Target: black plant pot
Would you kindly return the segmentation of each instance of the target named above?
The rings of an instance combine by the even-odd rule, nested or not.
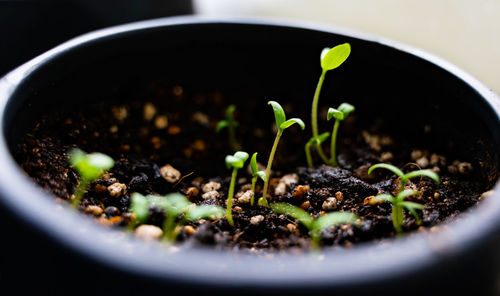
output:
[[[182,249],[172,254],[163,245],[151,245],[135,241],[120,232],[102,228],[89,219],[55,202],[27,178],[11,156],[21,137],[42,115],[58,110],[71,110],[103,100],[113,87],[161,77],[189,88],[251,91],[264,104],[269,97],[308,109],[319,72],[318,54],[323,47],[350,41],[353,51],[348,64],[329,76],[321,98],[347,98],[358,107],[359,116],[369,118],[375,113],[386,115],[387,123],[394,131],[408,135],[409,141],[423,137],[433,140],[437,148],[443,144],[442,138],[452,138],[461,145],[454,147],[454,153],[466,159],[473,153],[477,142],[481,140],[491,160],[484,168],[492,176],[491,185],[497,182],[500,165],[500,98],[472,77],[437,57],[388,41],[376,40],[341,30],[273,23],[220,20],[204,20],[182,17],[129,24],[94,32],[69,41],[17,68],[0,81],[1,135],[0,142],[0,194],[3,207],[26,226],[24,230],[37,235],[38,248],[24,236],[8,234],[22,241],[6,238],[15,256],[8,256],[11,270],[2,277],[11,279],[33,271],[41,278],[39,285],[46,291],[81,289],[98,292],[129,292],[159,289],[166,292],[236,294],[312,293],[339,295],[383,294],[387,295],[452,293],[471,290],[477,295],[496,294],[500,271],[500,193],[497,186],[494,194],[435,233],[419,233],[394,240],[389,244],[371,243],[360,245],[348,250],[325,251],[321,254],[277,256],[273,258],[220,252],[209,249]],[[51,273],[42,267],[31,270],[22,267],[31,260],[52,266],[57,270]]]

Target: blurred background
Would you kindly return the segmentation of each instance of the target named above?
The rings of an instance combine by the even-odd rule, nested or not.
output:
[[[0,0],[0,71],[0,75],[31,58],[72,37],[99,28],[134,21],[159,17],[194,13],[205,16],[231,16],[281,18],[289,20],[312,21],[350,28],[362,32],[378,35],[420,48],[444,58],[470,73],[498,93],[500,93],[500,24],[500,0],[308,0],[248,0],[242,1],[224,0],[31,0]]]

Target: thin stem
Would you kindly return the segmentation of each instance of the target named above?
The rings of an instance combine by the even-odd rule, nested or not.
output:
[[[311,243],[312,250],[316,251],[320,249],[321,241],[321,231],[318,229],[314,229],[310,231]]]
[[[400,186],[397,194],[398,194],[404,190],[407,180],[405,176],[401,177],[400,178]]]
[[[319,97],[322,86],[325,78],[326,70],[323,70],[317,85],[314,96],[312,106],[311,123],[313,135],[313,137],[317,137],[319,133],[318,134],[317,114]]]
[[[238,151],[240,147],[236,140],[235,133],[235,122],[233,117],[231,114],[230,121],[228,127],[229,141],[231,146],[234,151]]]
[[[336,139],[340,122],[340,120],[336,119],[335,122],[332,133],[331,138],[331,144],[330,151],[331,149],[330,159],[328,163],[332,166],[337,167],[338,165],[336,155]]]
[[[74,193],[75,198],[74,199],[72,202],[73,207],[77,208],[80,204],[82,198],[90,182],[86,179],[82,178],[76,189]]]
[[[313,168],[313,162],[310,149],[311,144],[309,141],[305,146],[305,152],[308,165],[309,168]]]
[[[231,182],[230,184],[228,196],[227,205],[226,216],[229,224],[234,227],[234,222],[232,218],[232,202],[234,191],[235,184],[237,173],[237,168],[234,168],[232,174]]]
[[[252,198],[251,196],[251,200],[250,202],[252,207],[254,204],[254,198],[256,193],[255,192],[255,187],[258,176],[256,175],[254,176],[253,176],[251,185],[251,189],[253,193]]]
[[[167,212],[167,216],[164,223],[163,227],[164,231],[164,236],[167,241],[171,242],[175,241],[176,236],[174,232],[175,232],[175,220],[176,216],[175,213],[171,212]]]
[[[283,130],[278,130],[272,149],[269,157],[268,162],[266,169],[266,179],[264,183],[263,191],[263,195],[262,198],[264,203],[267,203],[267,199],[266,199],[268,188],[270,178],[270,174],[271,168],[275,153],[276,152],[279,141],[280,138],[283,132]]]
[[[321,146],[321,143],[317,143],[316,145],[316,149],[318,153],[318,154],[323,161],[324,163],[328,163],[329,161],[327,156],[325,155]]]
[[[397,204],[394,204],[393,207],[392,211],[392,215],[393,225],[395,229],[397,234],[399,234],[402,232],[402,228],[401,227],[403,223],[403,212],[401,206]]]

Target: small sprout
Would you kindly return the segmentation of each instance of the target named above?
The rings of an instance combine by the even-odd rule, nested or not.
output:
[[[319,97],[321,90],[325,77],[327,71],[332,70],[338,67],[347,59],[351,52],[351,48],[349,43],[343,43],[345,44],[338,45],[332,48],[327,48],[323,49],[320,57],[322,72],[313,98],[311,120],[311,125],[313,134],[312,138],[317,138],[319,135],[317,118]],[[322,160],[326,163],[330,163],[328,159],[324,153],[321,147],[321,143],[316,143],[317,151]]]
[[[404,190],[407,180],[411,179],[416,177],[425,176],[433,180],[437,184],[439,184],[440,180],[438,175],[433,171],[428,169],[420,170],[413,171],[406,174],[398,168],[389,164],[382,163],[371,166],[369,169],[368,172],[369,175],[374,169],[381,168],[386,169],[396,174],[400,179],[400,185],[398,193]]]
[[[250,166],[252,174],[252,178],[251,189],[253,193],[253,195],[250,202],[252,206],[254,205],[255,189],[256,182],[258,178],[260,178],[265,182],[267,178],[266,179],[266,175],[264,171],[260,171],[258,170],[257,161],[257,152],[255,152],[252,156],[250,162]]]
[[[193,222],[205,218],[222,217],[224,214],[224,210],[218,206],[212,205],[204,205],[198,206],[188,201],[185,196],[179,193],[174,193],[163,196],[158,196],[152,195],[144,196],[138,193],[133,193],[130,210],[135,216],[135,223],[138,225],[146,222],[149,215],[149,206],[155,206],[161,209],[165,212],[166,216],[163,226],[164,237],[167,241],[171,242],[175,241],[181,229],[181,226],[188,222]]]
[[[355,110],[354,106],[347,103],[342,103],[337,109],[329,108],[327,116],[327,121],[335,117],[335,121],[332,133],[331,142],[331,147],[330,145],[331,150],[330,157],[328,164],[335,167],[338,166],[336,155],[336,140],[339,126],[341,121],[343,121],[349,114]]]
[[[235,183],[238,169],[243,168],[245,162],[249,156],[246,152],[239,151],[232,155],[228,155],[225,159],[226,165],[228,169],[233,168],[232,176],[228,196],[226,214],[227,220],[230,225],[234,227],[234,222],[232,218],[232,214],[231,211],[232,207],[232,203],[234,192]]]
[[[331,212],[314,220],[307,212],[300,208],[286,203],[275,203],[270,205],[271,208],[275,213],[288,215],[296,219],[306,227],[309,231],[309,235],[311,236],[312,246],[315,248],[319,248],[321,241],[321,231],[334,225],[345,224],[352,224],[356,226],[358,225],[357,220],[359,217],[352,213],[348,212]]]
[[[313,137],[306,143],[305,148],[306,157],[309,168],[313,168],[313,162],[311,154],[311,145],[313,145],[313,144],[317,147],[323,143],[330,135],[329,131],[321,134],[317,137]]]
[[[69,162],[78,173],[80,177],[80,181],[75,191],[74,195],[75,197],[72,203],[74,207],[78,207],[83,196],[89,184],[98,178],[109,169],[113,167],[114,163],[113,158],[101,153],[92,153],[88,154],[78,149],[74,149],[69,152]]]
[[[408,201],[404,201],[405,198],[410,196],[419,194],[419,192],[415,190],[411,190],[407,189],[402,191],[395,197],[390,194],[381,194],[377,196],[370,200],[370,205],[378,202],[385,201],[392,203],[392,215],[393,225],[397,233],[400,234],[402,231],[402,227],[404,224],[404,216],[403,209],[407,209],[415,218],[417,224],[420,225],[421,224],[421,220],[416,210],[422,210],[424,207],[424,205],[413,202]]]
[[[222,129],[226,128],[228,129],[229,143],[231,147],[234,151],[237,151],[241,149],[240,146],[236,140],[235,134],[235,130],[238,125],[238,122],[234,120],[234,112],[236,108],[235,105],[230,105],[226,110],[225,115],[225,119],[218,122],[218,123],[216,127],[216,132],[220,132]]]
[[[259,199],[258,204],[264,206],[268,205],[266,197],[268,189],[271,168],[275,153],[281,136],[284,130],[296,123],[304,130],[305,126],[304,122],[298,118],[293,118],[286,120],[285,112],[284,111],[280,104],[274,101],[267,102],[272,106],[275,116],[275,120],[278,130],[268,161],[265,174],[265,178],[264,183],[262,200]]]

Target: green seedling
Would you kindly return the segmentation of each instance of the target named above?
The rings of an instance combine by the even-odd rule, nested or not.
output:
[[[225,115],[225,119],[218,122],[217,126],[216,127],[216,132],[220,132],[222,129],[226,128],[228,129],[229,143],[231,147],[234,151],[237,151],[241,149],[236,139],[235,132],[236,127],[238,126],[238,122],[234,120],[234,112],[236,108],[235,105],[230,105],[226,110]]]
[[[330,135],[329,131],[321,134],[317,137],[313,137],[306,143],[305,148],[306,157],[309,168],[313,168],[313,162],[311,152],[311,145],[315,145],[317,147],[321,145]]]
[[[420,170],[413,171],[406,174],[398,168],[389,164],[381,163],[372,166],[369,168],[368,173],[369,175],[374,170],[380,168],[386,169],[396,174],[400,179],[400,186],[398,190],[398,194],[404,190],[407,181],[412,178],[424,176],[429,178],[433,180],[437,184],[439,184],[440,180],[438,175],[433,171],[428,169]]]
[[[78,207],[87,188],[90,184],[108,170],[113,167],[114,163],[113,158],[101,153],[92,153],[88,154],[78,149],[74,149],[69,152],[69,162],[78,173],[80,177],[80,181],[74,193],[75,198],[73,199],[72,204],[74,207]]]
[[[238,151],[234,155],[230,155],[226,156],[225,161],[226,165],[228,169],[233,168],[232,175],[229,190],[227,204],[226,215],[228,223],[232,226],[234,226],[234,222],[232,218],[232,203],[234,192],[235,183],[237,175],[238,170],[244,167],[245,162],[249,156],[247,152]]]
[[[289,215],[304,225],[309,231],[313,248],[318,249],[321,243],[321,231],[334,225],[345,224],[351,224],[358,226],[358,216],[349,212],[331,212],[316,219],[312,218],[307,212],[298,207],[285,203],[275,203],[270,205],[271,208],[275,213]]]
[[[261,178],[265,183],[266,179],[266,175],[264,171],[260,171],[258,170],[257,161],[257,152],[255,152],[252,156],[250,162],[250,166],[252,175],[252,179],[251,188],[253,195],[250,202],[252,206],[254,205],[255,189],[256,182],[258,178]]]
[[[349,57],[351,50],[350,43],[343,43],[345,44],[338,45],[332,48],[327,48],[323,49],[320,59],[321,63],[322,72],[314,94],[312,105],[311,123],[313,138],[318,138],[319,135],[317,118],[319,97],[321,90],[325,77],[327,71],[332,70],[340,66]],[[321,147],[321,143],[316,143],[316,145],[318,154],[325,163],[329,162]]]
[[[169,242],[174,242],[181,230],[181,226],[189,222],[194,222],[204,218],[219,218],[224,215],[224,211],[221,207],[213,205],[202,205],[198,206],[188,201],[185,196],[179,193],[172,193],[165,196],[160,196],[152,195],[144,196],[138,193],[133,193],[130,210],[135,216],[135,223],[136,225],[144,223],[147,221],[149,214],[149,207],[155,206],[163,210],[166,216],[163,226],[164,239]]]
[[[328,121],[335,117],[334,126],[332,132],[331,140],[331,144],[330,148],[331,148],[330,158],[328,164],[335,167],[338,166],[336,155],[336,142],[338,131],[339,126],[341,121],[343,121],[349,114],[355,110],[354,106],[347,103],[342,103],[337,109],[329,108],[327,115],[327,119]]]
[[[277,125],[278,129],[275,139],[268,161],[265,174],[266,178],[264,181],[263,194],[262,198],[259,201],[259,205],[266,206],[268,205],[267,198],[266,199],[269,182],[271,168],[272,164],[277,148],[280,138],[284,130],[296,123],[304,130],[305,126],[304,122],[298,118],[292,118],[286,121],[286,116],[284,111],[280,104],[274,101],[267,102],[272,106],[274,112],[276,125]]]
[[[408,201],[404,201],[404,199],[410,196],[419,194],[419,192],[415,190],[411,190],[407,189],[402,191],[395,197],[390,194],[382,194],[378,195],[370,200],[369,204],[374,204],[385,201],[392,203],[392,219],[394,228],[399,235],[402,231],[402,228],[404,224],[404,216],[403,209],[408,210],[415,218],[416,223],[419,225],[421,224],[421,220],[416,210],[422,210],[424,207],[424,205],[413,202]]]

